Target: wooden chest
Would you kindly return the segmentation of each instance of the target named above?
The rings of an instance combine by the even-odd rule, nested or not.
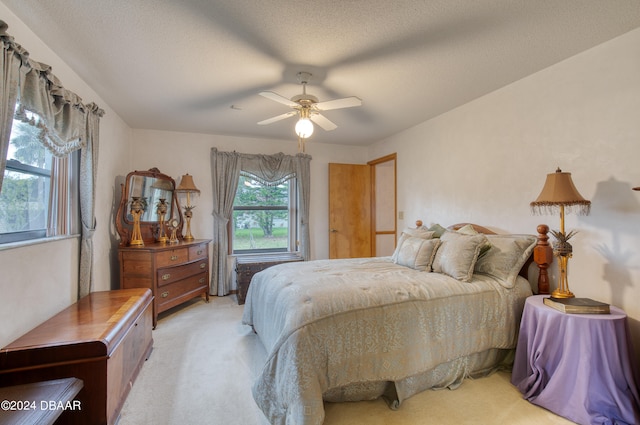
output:
[[[113,424],[117,421],[121,408],[140,369],[152,350],[152,299],[150,289],[131,289],[91,293],[0,350],[0,380],[3,386],[17,385],[73,377],[83,380],[84,386],[75,398],[79,401],[80,409],[65,410],[59,418],[57,424]]]
[[[237,293],[238,304],[244,304],[251,280],[254,274],[272,266],[283,263],[302,261],[301,257],[294,253],[284,253],[280,254],[241,255],[236,258],[236,276],[238,288],[238,295]]]
[[[190,242],[182,241],[177,244],[150,244],[138,247],[134,246],[119,247],[120,279],[120,289],[137,288],[149,288],[154,296],[153,309],[153,327],[156,327],[158,314],[197,296],[204,296],[207,302],[209,301],[209,240],[195,240]]]

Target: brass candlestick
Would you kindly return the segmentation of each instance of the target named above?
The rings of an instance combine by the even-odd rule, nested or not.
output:
[[[140,226],[140,218],[146,209],[146,198],[142,197],[133,197],[130,203],[131,213],[134,221],[133,224],[132,234],[130,242],[130,246],[144,246],[144,240],[143,242]]]
[[[185,240],[193,240],[194,238],[192,234],[191,233],[191,228],[190,224],[192,216],[192,210],[196,207],[194,206],[185,206],[184,208],[185,212],[184,213],[186,224],[186,234],[184,237]],[[189,195],[187,192],[187,197],[188,199]]]
[[[167,204],[165,198],[160,198],[157,204],[157,212],[159,219],[159,227],[157,241],[161,243],[165,243],[169,240],[164,230],[164,226],[165,216],[167,212]]]

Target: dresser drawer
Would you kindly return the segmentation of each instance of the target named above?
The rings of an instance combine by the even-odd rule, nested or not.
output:
[[[194,246],[189,248],[189,254],[188,252],[189,260],[189,261],[193,261],[201,259],[208,258],[208,245],[206,244],[201,244],[203,245]]]
[[[156,267],[160,268],[163,267],[179,264],[189,261],[189,248],[178,248],[171,250],[161,251],[156,254]]]
[[[208,287],[208,274],[205,270],[205,272],[168,284],[158,289],[158,294],[156,300],[158,312],[164,311],[192,297],[190,293],[197,292],[202,292],[202,289]]]
[[[121,266],[124,276],[143,275],[148,275],[152,268],[151,257],[145,252],[126,252],[122,254],[121,262]]]
[[[179,266],[160,269],[157,272],[157,276],[158,288],[174,282],[204,271],[208,271],[208,261],[203,260]]]

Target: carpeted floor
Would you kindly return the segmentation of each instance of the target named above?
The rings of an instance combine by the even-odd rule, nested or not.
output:
[[[267,353],[250,328],[241,324],[243,306],[237,305],[235,296],[225,297],[213,297],[208,305],[198,298],[161,315],[157,327],[153,332],[154,349],[133,386],[122,410],[119,425],[173,424],[188,425],[208,424],[233,425],[269,425],[253,401],[251,391],[253,380],[260,370]],[[443,425],[486,424],[535,425],[542,424],[561,425],[573,423],[524,400],[518,390],[510,384],[510,373],[500,372],[479,380],[467,380],[456,390],[425,391],[405,401],[398,411],[390,410],[383,400],[353,403],[325,403],[325,425]]]

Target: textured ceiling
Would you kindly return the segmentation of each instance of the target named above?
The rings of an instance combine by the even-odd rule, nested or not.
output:
[[[0,0],[85,80],[132,128],[141,128],[295,140],[293,117],[268,126],[257,126],[257,122],[289,111],[287,107],[259,96],[259,91],[270,90],[289,98],[302,92],[295,73],[306,70],[314,75],[307,90],[323,101],[349,96],[361,97],[364,106],[323,113],[339,127],[329,133],[317,128],[311,139],[316,142],[362,145],[378,141],[640,26],[640,0],[287,0],[105,0]]]

